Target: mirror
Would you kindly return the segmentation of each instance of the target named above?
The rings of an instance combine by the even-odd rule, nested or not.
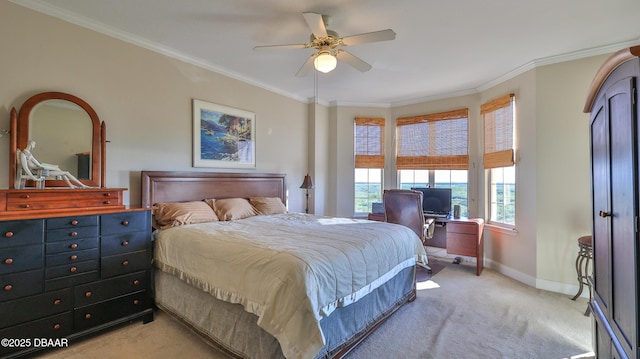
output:
[[[30,151],[39,162],[54,164],[71,173],[87,186],[96,187],[104,187],[104,123],[100,124],[99,118],[91,106],[80,98],[69,94],[58,92],[45,92],[33,96],[26,101],[21,108],[17,120],[17,149],[23,150],[31,140],[35,141],[35,147]],[[45,187],[68,187],[66,183],[60,179],[52,178],[46,178]],[[12,173],[15,174],[16,168],[12,163]]]

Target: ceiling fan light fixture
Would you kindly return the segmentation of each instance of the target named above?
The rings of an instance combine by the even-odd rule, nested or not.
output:
[[[314,65],[315,69],[323,73],[327,73],[335,69],[337,65],[337,58],[328,52],[321,52],[314,60]]]

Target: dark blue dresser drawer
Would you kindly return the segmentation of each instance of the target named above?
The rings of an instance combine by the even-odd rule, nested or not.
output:
[[[42,243],[44,235],[44,220],[40,219],[34,220],[12,221],[0,221],[0,248]]]

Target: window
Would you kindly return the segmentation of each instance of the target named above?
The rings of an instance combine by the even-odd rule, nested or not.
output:
[[[494,223],[511,227],[515,226],[515,211],[516,197],[514,149],[515,95],[509,94],[488,102],[481,106],[481,113],[484,123],[484,154],[483,161],[485,170],[489,170],[488,191],[489,223]]]
[[[408,189],[412,187],[441,187],[452,188],[452,205],[461,205],[461,216],[468,216],[468,109],[452,111],[397,119],[397,139],[396,143],[398,180],[399,188]]]
[[[409,189],[413,187],[429,187],[452,188],[452,206],[456,205],[460,205],[460,215],[463,217],[468,217],[468,170],[398,170],[399,178],[399,188],[404,189]]]
[[[372,211],[372,202],[382,202],[382,169],[372,168],[355,168],[355,213],[361,214],[362,213],[368,213]]]
[[[372,202],[382,202],[382,183],[384,163],[384,131],[385,119],[381,118],[355,118],[355,142],[355,163],[354,180],[355,178],[354,212],[358,214],[371,212]]]
[[[490,169],[490,187],[489,194],[490,210],[489,221],[511,225],[515,225],[515,166],[501,167]]]

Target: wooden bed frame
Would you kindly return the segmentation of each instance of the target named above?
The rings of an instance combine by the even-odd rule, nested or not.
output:
[[[142,171],[141,175],[142,185],[142,207],[151,207],[154,203],[167,202],[197,201],[207,198],[219,198],[278,197],[286,204],[286,175],[273,173],[236,173],[202,172],[152,171]],[[359,336],[352,339],[350,343],[332,357],[335,358],[342,358],[372,333],[403,305],[416,299],[415,283],[414,288],[406,302],[394,307],[366,331]],[[212,341],[205,336],[206,341]]]
[[[197,201],[207,198],[237,198],[260,197],[280,197],[286,205],[286,174],[252,173],[234,173],[200,172],[150,171],[142,171],[142,207],[151,207],[154,203],[167,202],[176,202]]]

